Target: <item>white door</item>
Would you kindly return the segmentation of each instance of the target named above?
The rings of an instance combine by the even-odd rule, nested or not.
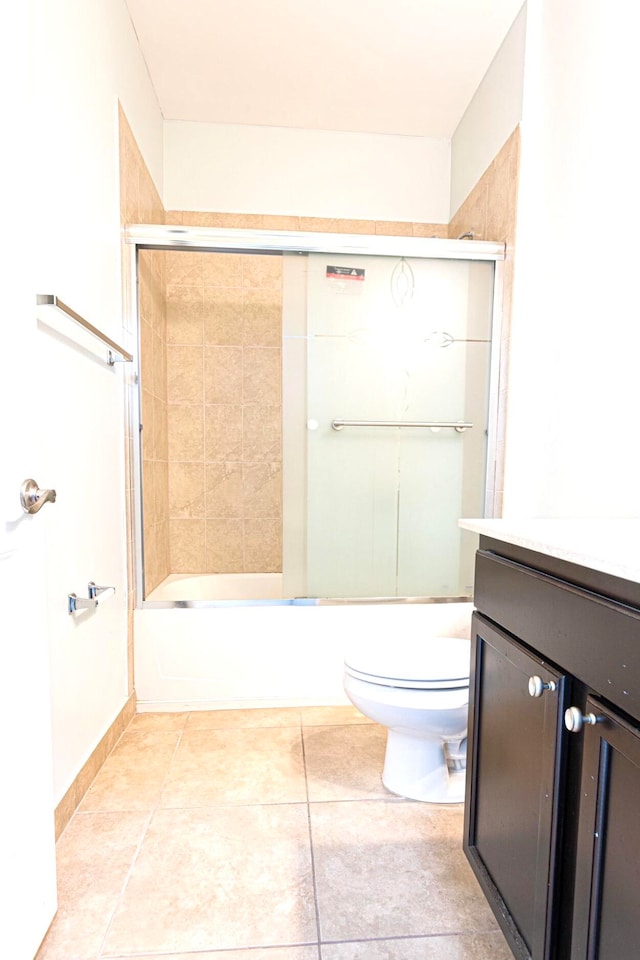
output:
[[[36,386],[29,360],[34,357],[35,311],[34,297],[30,289],[9,291],[5,285],[3,297],[8,322],[3,326],[1,348],[2,355],[0,448],[3,453],[0,474],[0,625],[1,647],[0,728],[3,733],[2,758],[2,789],[0,793],[0,887],[3,891],[2,920],[0,926],[2,953],[13,960],[32,960],[55,912],[56,903],[50,689],[48,650],[45,610],[44,542],[45,511],[55,509],[55,503],[46,503],[37,515],[27,516],[20,505],[19,492],[22,481],[33,476],[39,459],[37,444],[37,405],[27,399]],[[50,479],[35,475],[37,483],[48,484]]]
[[[13,49],[0,65],[0,86],[11,93],[3,107],[3,123],[16,134],[11,139],[22,148],[5,151],[3,175],[3,233],[0,252],[3,264],[0,298],[0,727],[2,734],[0,809],[0,887],[3,901],[0,910],[0,953],[12,960],[32,960],[56,910],[56,892],[50,695],[47,635],[45,613],[44,532],[47,511],[56,507],[48,502],[36,516],[27,516],[20,507],[19,492],[23,480],[32,477],[42,485],[53,486],[55,478],[39,477],[38,408],[47,399],[37,396],[35,293],[28,279],[34,220],[24,202],[29,193],[25,173],[26,159],[34,156],[25,143],[29,119],[27,95],[28,33],[24,5],[14,5],[7,26]]]

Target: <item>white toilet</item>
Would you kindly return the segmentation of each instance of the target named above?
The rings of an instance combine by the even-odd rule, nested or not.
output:
[[[418,638],[414,635],[380,644],[370,640],[348,651],[345,658],[344,689],[351,702],[366,716],[387,728],[387,743],[382,779],[386,788],[393,793],[410,799],[438,803],[462,802],[464,797],[469,679],[470,643],[468,639],[430,636]]]

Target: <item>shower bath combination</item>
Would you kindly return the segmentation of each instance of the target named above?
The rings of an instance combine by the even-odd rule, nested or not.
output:
[[[142,435],[135,471],[138,627],[156,641],[161,620],[187,608],[219,617],[223,608],[271,606],[286,653],[294,608],[337,606],[338,636],[351,617],[365,618],[382,601],[422,608],[423,620],[444,600],[469,601],[472,589],[474,539],[457,527],[460,516],[492,516],[497,413],[503,245],[486,242],[141,226],[129,228],[131,288],[140,292],[132,310],[139,329],[139,381],[133,399],[132,436]],[[267,693],[254,682],[236,691],[204,689],[214,669],[168,653],[168,639],[144,660],[159,675],[185,678],[185,698],[204,702],[327,701],[317,689],[294,683]],[[154,686],[149,698],[163,704],[183,693],[160,694]],[[344,693],[333,686],[330,701],[344,702]],[[318,677],[330,674],[318,664]]]

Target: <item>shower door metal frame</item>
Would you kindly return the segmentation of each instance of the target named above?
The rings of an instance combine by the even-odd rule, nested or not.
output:
[[[133,439],[133,541],[137,608],[160,608],[271,605],[311,605],[332,603],[417,602],[437,602],[433,597],[328,599],[300,598],[269,600],[151,601],[144,599],[144,545],[142,503],[141,384],[140,320],[138,297],[138,254],[140,250],[189,250],[194,252],[241,253],[254,254],[315,253],[351,255],[390,256],[403,258],[492,261],[494,270],[485,479],[485,519],[494,516],[496,493],[491,472],[496,459],[499,406],[499,385],[505,244],[485,241],[342,234],[190,227],[142,224],[125,227],[123,239],[130,248],[130,255],[124,258],[123,275],[125,325],[135,333],[135,382],[129,396],[130,434]]]

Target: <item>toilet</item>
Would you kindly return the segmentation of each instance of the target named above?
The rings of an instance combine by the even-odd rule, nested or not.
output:
[[[355,646],[346,653],[344,667],[344,689],[349,699],[362,714],[387,728],[387,741],[382,780],[388,791],[406,798],[435,803],[458,803],[464,800],[469,679],[470,643],[468,639],[430,636],[417,638],[413,635],[377,644],[371,641]]]

